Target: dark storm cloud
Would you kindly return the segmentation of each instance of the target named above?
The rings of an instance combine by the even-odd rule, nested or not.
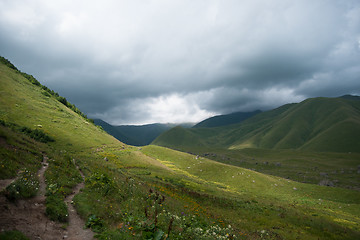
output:
[[[265,110],[290,102],[298,102],[308,97],[323,96],[337,96],[349,93],[360,94],[360,3],[356,0],[345,1],[341,0],[265,1],[223,1],[217,0],[144,2],[139,0],[127,1],[41,1],[0,1],[0,54],[8,58],[22,70],[34,75],[44,84],[60,93],[91,117],[99,117],[116,124],[133,123],[198,121],[215,114],[260,109]]]

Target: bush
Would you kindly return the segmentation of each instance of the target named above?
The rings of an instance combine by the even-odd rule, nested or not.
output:
[[[36,79],[31,75],[21,72],[21,75],[27,79],[33,84],[37,86],[42,86],[38,80]]]
[[[58,101],[68,107],[68,103],[65,97],[59,96],[57,98]]]
[[[18,71],[18,70],[9,60],[5,58],[0,56],[0,62],[4,64],[10,68],[15,70]]]
[[[45,143],[50,142],[54,142],[55,140],[51,137],[45,133],[41,130],[37,129],[33,130],[27,127],[21,127],[20,130],[21,132],[38,141]]]
[[[93,214],[91,215],[90,215],[85,225],[87,228],[91,228],[94,232],[102,232],[104,227],[104,223],[102,219]]]

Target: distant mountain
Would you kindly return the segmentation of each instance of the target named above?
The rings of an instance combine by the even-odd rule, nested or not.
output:
[[[94,119],[94,123],[99,126],[100,126],[108,133],[120,141],[127,144],[132,145],[139,145],[137,141],[136,140],[129,137],[124,134],[118,129],[114,126],[100,119]]]
[[[159,136],[152,144],[184,150],[190,150],[191,146],[218,148],[234,149],[249,148],[288,149],[298,149],[312,151],[351,152],[360,152],[360,101],[348,100],[350,97],[341,97],[339,98],[315,98],[309,99],[297,104],[287,104],[276,109],[258,114],[238,124],[225,126],[216,128],[198,128],[186,129],[182,128],[172,129]]]
[[[348,95],[344,95],[339,98],[341,98],[351,100],[355,100],[360,101],[360,96]]]
[[[224,126],[239,123],[261,112],[260,110],[255,110],[257,111],[249,112],[237,112],[229,114],[215,116],[204,120],[195,125],[193,128],[207,128]]]
[[[162,133],[180,124],[161,124],[159,123],[143,125],[126,125],[114,126],[100,119],[95,119],[94,122],[97,125],[101,126],[107,132],[122,142],[130,145],[139,146],[143,146],[149,144]],[[185,123],[180,125],[187,128],[193,125]]]

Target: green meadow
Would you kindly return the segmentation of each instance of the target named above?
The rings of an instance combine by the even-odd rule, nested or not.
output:
[[[93,229],[98,239],[356,239],[360,238],[360,192],[352,188],[359,188],[359,178],[356,172],[360,155],[353,153],[326,153],[271,149],[238,149],[228,150],[204,147],[201,141],[190,151],[197,154],[191,154],[153,145],[138,147],[125,145],[106,133],[86,118],[64,104],[42,87],[31,82],[18,71],[0,63],[0,121],[0,153],[1,179],[18,178],[24,181],[17,184],[17,198],[25,199],[36,194],[24,172],[36,173],[44,156],[48,157],[49,167],[45,174],[46,179],[47,213],[50,219],[64,223],[64,227],[68,225],[67,210],[62,201],[81,180],[80,170],[85,176],[85,187],[74,197],[74,205],[78,213],[86,222],[85,227]],[[323,180],[317,175],[322,171],[327,173],[326,178],[332,181],[337,180],[336,187],[318,186],[318,180]],[[40,132],[54,141],[42,142],[32,134],[25,134],[24,127],[34,132]],[[9,232],[0,235],[3,240],[15,232]],[[5,189],[2,193],[11,197],[11,189]],[[191,138],[192,134],[183,136],[184,142]]]

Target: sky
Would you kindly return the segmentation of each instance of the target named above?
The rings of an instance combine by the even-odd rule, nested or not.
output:
[[[240,111],[267,110],[289,103],[298,102],[311,97],[335,97],[347,94],[360,95],[360,0],[354,0],[170,0],[51,0],[0,0],[0,55],[8,59],[20,70],[32,75],[43,84],[65,97],[91,118],[100,118],[114,125],[131,124],[197,122],[211,116]]]

